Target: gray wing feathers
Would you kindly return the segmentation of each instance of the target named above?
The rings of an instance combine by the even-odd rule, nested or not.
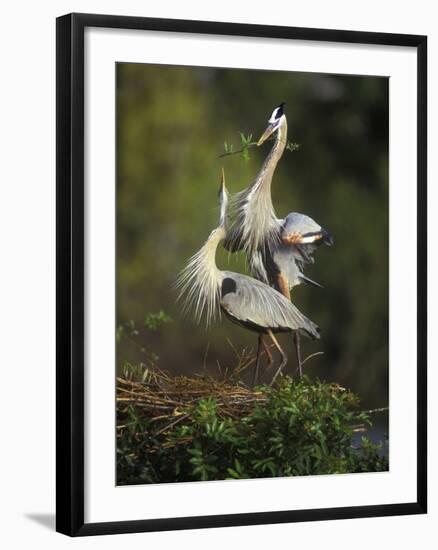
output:
[[[317,233],[322,231],[322,227],[310,217],[303,214],[294,212],[289,214],[284,220],[282,225],[281,236],[293,233],[299,233],[304,235],[308,233]],[[304,244],[300,244],[295,246],[288,245],[290,252],[296,259],[305,263],[314,263],[313,254],[318,248],[317,244],[311,243]]]
[[[267,329],[282,329],[299,330],[319,339],[319,327],[302,314],[293,304],[277,291],[261,282],[241,274],[225,272],[223,276],[233,279],[236,284],[236,292],[227,294],[222,298],[221,302],[231,315],[243,322],[248,322]]]
[[[282,227],[282,233],[292,233],[296,232],[304,234],[308,233],[312,233],[321,231],[321,226],[310,217],[300,213],[293,212],[288,215],[284,220]]]

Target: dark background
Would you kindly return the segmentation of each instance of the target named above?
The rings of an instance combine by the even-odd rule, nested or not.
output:
[[[236,363],[236,350],[256,348],[256,336],[223,319],[208,330],[183,317],[172,284],[188,258],[197,251],[218,222],[217,194],[221,167],[225,168],[228,189],[233,193],[251,184],[272,144],[251,150],[249,162],[238,155],[220,159],[225,140],[239,149],[239,132],[251,133],[256,141],[261,134],[274,107],[285,100],[290,140],[301,145],[299,151],[285,152],[277,167],[272,186],[273,202],[279,218],[294,210],[311,216],[334,235],[335,247],[321,247],[315,254],[316,262],[305,273],[325,286],[323,290],[302,285],[293,289],[293,302],[324,331],[319,342],[302,339],[304,356],[317,351],[325,352],[305,365],[308,374],[349,387],[361,396],[364,407],[388,405],[388,80],[384,78],[245,70],[117,64],[117,315],[120,328],[117,349],[119,370],[125,362],[133,363],[155,361],[164,369],[176,373],[217,372],[217,366],[232,368]],[[217,260],[221,268],[242,271],[246,268],[242,259],[227,256],[221,249]],[[153,330],[143,324],[148,315],[162,310],[174,320]],[[283,334],[281,340],[290,357],[287,371],[295,370],[292,338]]]

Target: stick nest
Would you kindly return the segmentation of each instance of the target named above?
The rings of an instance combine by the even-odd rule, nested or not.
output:
[[[117,389],[118,429],[126,428],[124,423],[128,415],[128,408],[133,405],[143,419],[148,419],[155,422],[160,426],[165,426],[164,430],[160,429],[158,433],[168,429],[189,416],[187,411],[202,399],[211,398],[217,402],[217,414],[223,418],[227,417],[240,418],[249,415],[256,404],[266,402],[266,393],[234,383],[230,379],[218,380],[210,376],[199,376],[195,377],[179,376],[175,377],[156,367],[146,369],[141,380],[128,378],[117,377]]]

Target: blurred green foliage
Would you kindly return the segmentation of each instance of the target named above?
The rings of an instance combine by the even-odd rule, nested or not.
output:
[[[221,166],[225,168],[227,185],[233,193],[244,188],[254,179],[271,145],[251,149],[247,162],[239,154],[220,158],[225,142],[239,149],[242,135],[258,140],[274,107],[285,100],[290,142],[300,144],[299,150],[285,151],[276,171],[272,187],[274,205],[280,217],[294,210],[311,216],[334,235],[335,247],[321,247],[315,255],[316,263],[305,272],[324,286],[324,290],[301,286],[294,290],[292,297],[297,306],[323,329],[320,342],[303,341],[304,355],[323,350],[325,355],[306,364],[308,374],[352,388],[367,406],[384,406],[388,399],[388,79],[377,77],[343,76],[319,74],[125,64],[117,65],[117,314],[119,327],[134,320],[144,349],[152,350],[160,357],[160,366],[173,373],[194,373],[204,367],[233,366],[235,349],[256,346],[256,337],[224,319],[209,330],[182,317],[172,284],[188,258],[198,250],[218,221],[217,195]],[[141,350],[125,337],[118,342],[118,364],[141,362]],[[148,312],[164,311],[174,320],[151,332],[143,324]],[[218,262],[221,267],[244,272],[245,260],[219,251]],[[280,336],[290,356],[289,373],[295,369],[292,337]]]
[[[208,398],[200,400],[188,410],[182,410],[184,421],[165,430],[156,420],[144,416],[140,405],[131,404],[117,416],[122,427],[119,431],[117,445],[117,465],[118,485],[186,481],[257,478],[384,471],[388,470],[388,460],[382,444],[374,444],[364,436],[358,445],[352,443],[354,425],[371,426],[368,414],[358,411],[358,397],[338,386],[312,381],[304,377],[297,382],[285,376],[275,388],[263,386],[258,389],[267,398],[263,405],[257,404],[249,415],[242,418],[224,417],[218,413],[215,399]]]

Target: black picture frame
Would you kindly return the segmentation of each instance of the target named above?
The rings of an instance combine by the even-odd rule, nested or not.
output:
[[[56,174],[57,180],[57,404],[56,530],[70,536],[77,536],[265,524],[427,513],[427,422],[426,409],[427,387],[427,326],[427,270],[426,245],[427,231],[426,184],[427,140],[427,40],[424,36],[213,22],[86,14],[73,14],[58,17],[56,50],[57,62],[57,101],[56,106],[57,128]],[[417,270],[418,279],[417,354],[417,409],[418,413],[417,448],[417,500],[409,503],[209,516],[185,517],[98,523],[84,523],[84,201],[84,31],[86,27],[99,27],[255,37],[263,37],[299,40],[416,47],[417,55],[417,211],[418,217]]]

